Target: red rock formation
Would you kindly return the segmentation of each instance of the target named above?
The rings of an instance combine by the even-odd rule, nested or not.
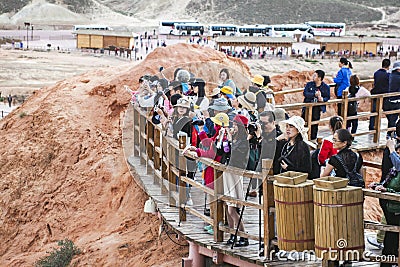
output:
[[[54,246],[56,241],[67,238],[71,239],[83,252],[76,260],[80,266],[151,266],[157,264],[165,266],[176,266],[180,264],[180,258],[187,254],[187,250],[172,243],[164,234],[159,243],[157,240],[159,223],[157,217],[142,213],[144,201],[148,198],[133,180],[128,170],[121,146],[121,123],[131,96],[122,88],[125,83],[136,89],[139,77],[147,73],[156,74],[160,65],[166,68],[189,63],[195,59],[198,63],[192,65],[199,69],[193,73],[207,73],[218,69],[223,64],[248,74],[248,67],[238,60],[229,59],[223,54],[209,48],[180,44],[173,46],[156,49],[142,64],[130,67],[102,69],[59,82],[55,86],[41,89],[32,96],[21,106],[0,122],[0,132],[3,144],[0,149],[1,194],[0,237],[0,266],[30,266]],[[209,68],[206,62],[211,62],[213,67]]]
[[[188,66],[189,70],[208,81],[217,82],[219,68],[224,65],[238,70],[232,74],[241,88],[246,88],[249,68],[239,60],[229,58],[215,50],[191,45],[180,44],[163,48],[157,48],[142,64],[130,67],[124,66],[117,68],[102,69],[59,82],[54,86],[39,90],[21,106],[0,122],[0,134],[3,144],[0,148],[1,195],[0,202],[1,213],[0,218],[0,266],[31,266],[61,239],[69,238],[84,252],[74,260],[80,266],[151,266],[159,263],[165,266],[177,266],[188,251],[175,245],[164,236],[157,242],[159,222],[155,217],[142,212],[144,202],[147,198],[131,177],[123,154],[121,142],[121,122],[131,96],[122,88],[126,83],[133,88],[137,88],[139,77],[147,73],[156,74],[161,65],[165,68],[165,75],[171,75],[174,68],[183,65]],[[301,86],[309,79],[310,73],[300,74],[293,72],[286,76],[273,77],[273,83],[284,85],[297,82]]]

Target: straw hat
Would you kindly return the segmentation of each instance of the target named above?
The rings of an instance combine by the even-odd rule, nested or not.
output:
[[[220,93],[220,88],[216,87],[218,88],[214,88],[210,94],[207,94],[207,97],[211,97],[215,96]]]
[[[303,118],[299,116],[293,116],[288,119],[280,122],[282,124],[288,124],[293,126],[298,130],[301,135],[303,139],[303,141],[308,141],[308,136],[307,131],[308,133],[308,128],[305,127],[305,122]]]
[[[255,94],[251,92],[248,92],[244,95],[242,95],[238,97],[238,102],[245,108],[251,111],[254,111],[256,108],[256,96]]]
[[[282,108],[275,108],[273,111],[275,118],[275,122],[278,123],[279,123],[285,120],[286,118],[286,111]]]
[[[179,107],[188,108],[189,110],[190,106],[190,102],[187,98],[183,97],[177,100],[177,104],[173,107]]]
[[[252,82],[258,85],[263,86],[264,78],[264,77],[260,75],[256,75],[251,79],[251,83]]]
[[[231,107],[228,103],[228,101],[224,98],[219,98],[214,100],[212,105],[208,107],[211,109],[218,111],[230,110],[231,108]]]
[[[229,125],[229,118],[227,114],[223,113],[219,113],[217,114],[213,117],[211,119],[214,123],[223,127],[225,127]]]

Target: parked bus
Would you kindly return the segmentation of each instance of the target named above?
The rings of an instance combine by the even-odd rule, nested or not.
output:
[[[173,34],[174,28],[175,30],[175,24],[192,23],[198,23],[197,21],[193,20],[170,20],[166,21],[160,21],[159,24],[159,34],[165,34],[163,35]]]
[[[246,25],[242,26],[239,26],[237,31],[237,35],[240,36],[266,36],[267,32],[266,27],[268,26],[264,25]]]
[[[172,32],[173,35],[183,35],[196,36],[203,35],[204,33],[204,26],[198,23],[176,23],[175,25],[174,23],[174,28]]]
[[[208,26],[208,35],[213,37],[220,36],[235,36],[237,33],[238,26],[231,24],[212,24]]]
[[[314,35],[319,36],[344,36],[345,34],[345,23],[332,23],[324,22],[312,21],[308,21],[310,22],[306,22],[306,24],[313,28]]]
[[[314,34],[312,29],[311,26],[304,24],[280,24],[278,25],[274,25],[268,26],[268,36],[275,37],[291,37],[293,38],[296,33],[301,34],[301,38],[312,38]]]
[[[73,31],[82,30],[112,30],[112,28],[108,26],[102,25],[74,25],[73,27]]]

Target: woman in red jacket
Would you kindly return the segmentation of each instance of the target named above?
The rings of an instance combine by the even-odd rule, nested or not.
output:
[[[337,150],[333,147],[333,143],[332,138],[333,140],[333,134],[337,131],[335,130],[342,129],[343,127],[343,119],[339,116],[332,116],[329,122],[329,126],[332,133],[332,134],[327,137],[323,139],[322,144],[320,150],[318,154],[318,160],[320,165],[325,165],[326,160],[327,160],[332,156],[336,154],[337,154]]]
[[[337,150],[333,146],[333,140],[332,142],[334,132],[339,129],[343,128],[343,121],[342,117],[338,116],[332,116],[329,122],[329,126],[332,134],[324,138],[322,142],[321,148],[316,150],[312,154],[311,158],[312,164],[312,168],[311,179],[320,178],[321,166],[326,166],[325,162],[333,155],[337,154]]]

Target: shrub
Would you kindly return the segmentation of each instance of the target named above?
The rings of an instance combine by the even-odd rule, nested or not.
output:
[[[21,112],[19,115],[20,118],[23,118],[27,115],[26,112]]]
[[[81,252],[81,250],[75,246],[73,242],[71,240],[65,239],[66,240],[62,240],[58,241],[58,246],[60,247],[59,249],[53,248],[53,251],[49,252],[47,252],[49,255],[42,258],[38,260],[35,264],[36,267],[65,267],[69,265],[72,259],[75,255],[79,255]]]

